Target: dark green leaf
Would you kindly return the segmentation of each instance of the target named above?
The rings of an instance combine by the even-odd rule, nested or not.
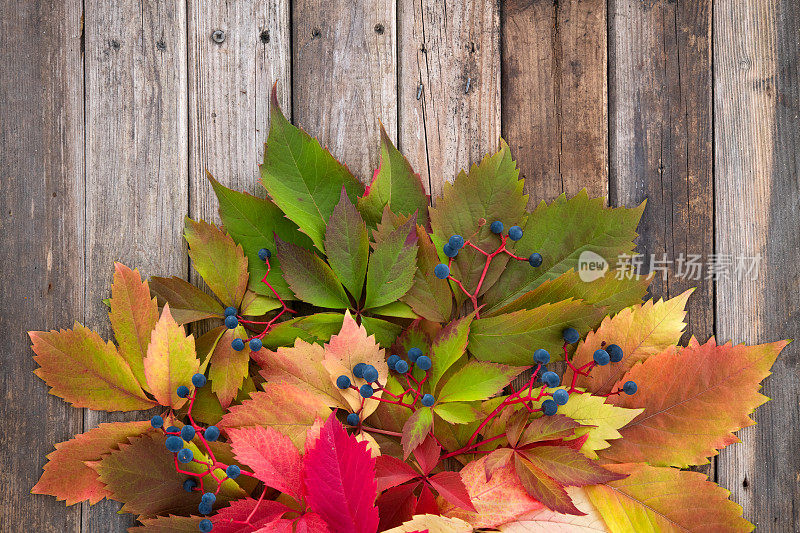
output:
[[[296,297],[306,302],[320,307],[333,308],[345,308],[349,307],[349,299],[333,271],[322,259],[313,252],[300,247],[291,243],[276,239],[278,257],[282,264],[285,278]]]
[[[157,297],[159,306],[163,307],[167,302],[174,319],[180,324],[184,324],[212,317],[222,317],[224,310],[222,306],[215,298],[183,279],[176,277],[167,278],[161,277],[152,277],[149,281],[151,293]]]
[[[415,313],[429,320],[436,322],[446,322],[451,315],[453,298],[450,286],[434,275],[434,268],[440,262],[439,257],[427,231],[419,225],[416,228],[418,239],[417,266],[412,287],[401,299],[412,307]]]
[[[388,348],[393,344],[395,340],[402,331],[402,327],[396,324],[378,318],[362,316],[362,324],[370,335],[374,335],[377,342],[382,348]]]
[[[417,238],[414,215],[409,220],[390,233],[386,238],[377,243],[369,259],[366,288],[366,297],[364,307],[368,309],[379,307],[396,301],[408,291],[412,285],[416,262]]]
[[[349,199],[344,188],[342,188],[339,202],[334,209],[326,228],[325,239],[325,251],[329,264],[345,287],[357,301],[361,299],[367,267],[369,252],[369,241],[366,226],[358,211]]]

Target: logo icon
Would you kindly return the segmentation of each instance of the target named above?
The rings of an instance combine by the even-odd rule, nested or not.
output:
[[[586,250],[581,253],[578,260],[578,271],[580,279],[584,282],[591,282],[603,277],[609,268],[608,262],[601,256],[594,252]]]

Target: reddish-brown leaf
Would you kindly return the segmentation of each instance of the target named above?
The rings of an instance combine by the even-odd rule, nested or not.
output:
[[[550,509],[559,513],[579,515],[583,514],[572,502],[562,485],[535,466],[518,455],[514,456],[515,473],[529,495],[530,495]]]
[[[151,277],[149,281],[151,293],[157,297],[160,308],[169,303],[174,319],[180,324],[184,324],[212,317],[222,317],[224,311],[222,306],[215,298],[183,279],[176,277],[167,278],[161,277]]]

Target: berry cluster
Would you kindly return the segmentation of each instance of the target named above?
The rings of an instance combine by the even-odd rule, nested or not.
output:
[[[509,228],[507,233],[503,233],[505,228],[501,221],[493,221],[490,226],[491,232],[500,236],[501,242],[497,249],[492,252],[486,252],[469,240],[465,240],[461,235],[452,235],[442,249],[444,255],[450,259],[447,264],[441,263],[435,266],[434,275],[438,278],[443,280],[447,279],[455,283],[471,301],[476,312],[476,317],[480,318],[479,309],[477,299],[492,260],[500,254],[507,254],[510,258],[522,261],[526,261],[533,267],[540,267],[543,261],[541,254],[534,252],[527,257],[517,256],[506,248],[507,240],[518,241],[523,237],[523,231],[520,226],[513,226]],[[475,289],[471,292],[465,288],[462,282],[451,275],[452,263],[464,247],[471,247],[486,258],[484,267],[480,278]]]
[[[592,369],[598,366],[605,366],[611,363],[617,363],[623,360],[624,354],[622,348],[615,344],[607,344],[604,340],[601,344],[601,348],[596,350],[593,355],[593,360],[580,367],[576,367],[569,359],[567,345],[576,343],[580,338],[578,331],[571,327],[565,329],[562,334],[565,342],[563,346],[565,362],[573,372],[572,377],[572,382],[569,391],[571,393],[577,391],[575,384],[579,375],[588,376]],[[630,395],[636,394],[638,388],[635,381],[627,381],[622,388],[612,392],[611,395],[623,393]]]
[[[271,258],[272,254],[270,250],[266,248],[261,248],[258,253],[259,258],[266,263],[267,270],[262,280],[270,289],[278,300],[282,305],[281,311],[269,321],[256,321],[246,320],[238,314],[238,310],[234,307],[230,306],[225,309],[224,316],[225,314],[224,323],[228,329],[235,329],[240,324],[251,327],[259,325],[264,325],[263,330],[259,333],[244,340],[239,338],[234,339],[231,344],[232,348],[237,351],[242,351],[245,347],[245,340],[246,340],[251,351],[256,352],[260,350],[263,346],[262,339],[270,330],[277,321],[286,313],[291,313],[295,315],[296,311],[290,309],[267,280],[271,267],[269,259]]]
[[[217,461],[209,443],[217,441],[220,436],[219,428],[213,425],[203,427],[196,423],[192,415],[192,410],[198,389],[206,385],[207,380],[204,374],[197,373],[192,376],[193,393],[186,384],[179,386],[176,391],[179,397],[190,399],[187,414],[190,423],[181,427],[171,426],[164,428],[164,417],[158,415],[151,417],[152,428],[161,429],[166,436],[165,447],[174,454],[175,470],[190,477],[183,482],[183,490],[190,492],[203,492],[198,508],[201,515],[211,514],[219,492],[224,482],[229,479],[235,479],[242,475],[253,476],[248,472],[242,471],[238,465],[228,465]],[[190,445],[195,439],[199,440],[210,460],[203,460],[197,457]],[[199,521],[199,530],[207,533],[213,529],[213,523],[207,517]],[[202,471],[198,473],[182,470],[180,464],[194,463],[201,465]],[[204,480],[208,475],[218,484],[215,492],[205,491]],[[216,470],[224,470],[224,476],[217,475]]]

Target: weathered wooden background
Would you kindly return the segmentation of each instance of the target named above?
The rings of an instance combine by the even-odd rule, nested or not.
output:
[[[69,327],[75,319],[107,333],[107,315],[101,300],[108,292],[114,259],[151,274],[191,276],[181,236],[184,215],[216,219],[215,201],[203,173],[206,168],[228,186],[257,191],[257,168],[268,129],[268,93],[274,80],[294,122],[318,137],[363,180],[370,178],[377,159],[379,119],[435,194],[460,169],[497,147],[499,135],[507,139],[519,162],[532,202],[588,187],[591,194],[608,196],[611,205],[634,205],[647,198],[640,248],[643,253],[763,255],[758,280],[683,281],[674,272],[653,284],[654,296],[672,296],[698,283],[690,308],[691,334],[750,343],[797,336],[800,332],[800,14],[796,0],[492,0],[252,0],[212,1],[180,0],[1,0],[0,5],[0,334],[2,399],[0,406],[0,530],[7,532],[121,532],[131,521],[117,516],[114,502],[68,508],[51,498],[28,494],[52,445],[105,419],[106,415],[75,410],[48,394],[36,377],[25,330]],[[789,345],[764,387],[773,401],[757,412],[758,425],[740,432],[743,443],[724,451],[707,472],[730,491],[760,531],[800,531],[800,382],[797,345]]]

